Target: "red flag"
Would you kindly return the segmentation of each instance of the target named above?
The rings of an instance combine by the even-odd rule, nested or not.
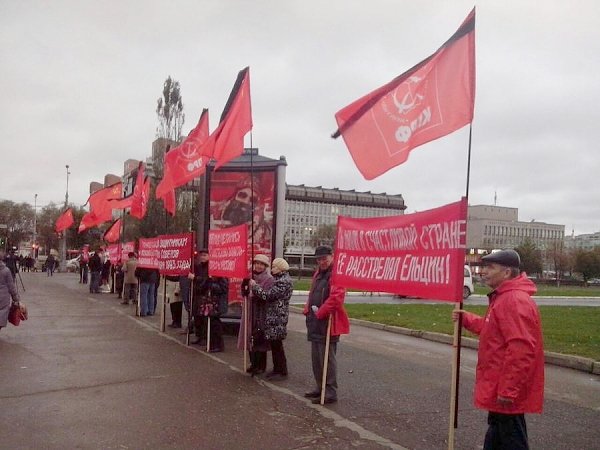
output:
[[[208,110],[204,108],[197,125],[183,142],[169,152],[165,153],[164,160],[164,171],[163,178],[157,187],[155,196],[165,202],[165,209],[171,200],[166,198],[169,192],[203,174],[212,154],[208,155],[201,153],[209,149],[203,146],[209,135],[208,114]],[[174,201],[173,203],[173,212],[169,211],[173,216],[174,212]]]
[[[384,86],[370,93],[337,112],[335,116],[339,127],[332,137],[337,138],[341,134],[359,170],[366,179],[373,179],[407,160],[411,149],[444,136],[471,122],[473,118],[475,87],[475,10],[474,8],[455,34],[433,54]]]
[[[144,164],[140,162],[132,200],[131,205],[130,215],[139,219],[141,219],[145,216],[147,209],[147,203],[149,198],[150,186],[150,180],[145,178],[144,172]]]
[[[164,197],[162,197],[163,205],[165,209],[171,216],[175,216],[176,206],[176,199],[175,190],[171,190],[166,193]]]
[[[104,241],[112,243],[119,241],[121,234],[122,221],[120,218],[115,221],[109,227],[105,232],[103,236]]]
[[[78,231],[80,233],[87,229],[97,226],[112,219],[112,208],[110,200],[121,198],[122,184],[123,183],[119,182],[112,185],[92,193],[88,199],[88,202],[90,206],[90,212],[84,215],[79,226]]]
[[[204,154],[211,154],[216,161],[216,169],[242,154],[244,149],[244,137],[253,127],[252,118],[250,90],[249,66],[239,72],[239,73],[221,117],[219,125],[211,135],[205,145]]]
[[[59,233],[69,228],[73,225],[74,221],[72,210],[72,208],[69,208],[60,215],[56,221],[55,226],[55,232]]]

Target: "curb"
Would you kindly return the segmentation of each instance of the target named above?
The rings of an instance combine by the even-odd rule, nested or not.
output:
[[[366,320],[349,318],[350,323],[354,325],[405,335],[445,344],[453,345],[453,336],[445,334],[421,330],[417,330],[367,321]],[[572,355],[566,355],[554,352],[545,351],[545,364],[549,364],[557,366],[569,368],[580,371],[593,374],[600,375],[600,361],[596,361],[590,358],[581,357]],[[473,349],[477,349],[480,342],[476,339],[462,336],[461,341],[462,346]],[[289,309],[293,313],[302,314],[302,309],[291,305]]]

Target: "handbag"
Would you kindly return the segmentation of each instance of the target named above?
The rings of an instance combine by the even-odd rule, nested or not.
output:
[[[10,308],[9,312],[8,321],[15,326],[19,326],[20,322],[23,320],[27,320],[28,316],[27,315],[27,309],[23,306],[17,303],[13,303]]]

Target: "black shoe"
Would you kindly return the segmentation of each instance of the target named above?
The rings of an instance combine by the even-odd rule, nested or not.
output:
[[[173,328],[182,328],[182,325],[180,323],[176,323],[174,322],[170,324],[169,323],[168,327]]]
[[[129,305],[129,302],[127,301],[126,301],[119,302],[123,305]]]
[[[191,342],[192,344],[197,345],[201,345],[206,346],[207,341],[201,338],[199,338]]]
[[[281,381],[287,379],[287,374],[277,373],[270,373],[266,375],[265,378],[270,381]]]
[[[322,392],[314,390],[316,391],[310,391],[305,393],[304,396],[304,397],[309,398],[320,398]]]
[[[214,353],[223,352],[224,350],[224,348],[222,347],[217,347],[209,349],[209,353]]]
[[[250,366],[250,367],[246,369],[246,373],[255,373],[256,369],[254,366]]]
[[[325,397],[324,402],[324,404],[331,404],[337,402],[337,398],[331,397]],[[312,401],[313,404],[320,404],[321,402],[320,396],[319,394],[319,398],[314,398]]]

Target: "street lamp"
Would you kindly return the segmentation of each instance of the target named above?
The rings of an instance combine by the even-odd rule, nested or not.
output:
[[[37,257],[36,253],[37,231],[37,198],[38,196],[37,192],[34,196],[34,211],[33,232],[32,253],[31,257],[35,258]]]
[[[306,235],[307,231],[311,233],[313,229],[310,227],[304,227],[303,230],[302,238],[301,257],[301,274],[304,268],[305,253],[306,241]]]
[[[66,247],[67,249],[66,242],[66,229],[63,232],[63,238],[61,242],[61,251],[60,268],[62,272],[66,270],[66,262],[67,254]],[[65,165],[66,171],[66,188],[65,201],[64,210],[66,210],[68,206],[68,188],[70,171],[69,170],[69,164]]]

